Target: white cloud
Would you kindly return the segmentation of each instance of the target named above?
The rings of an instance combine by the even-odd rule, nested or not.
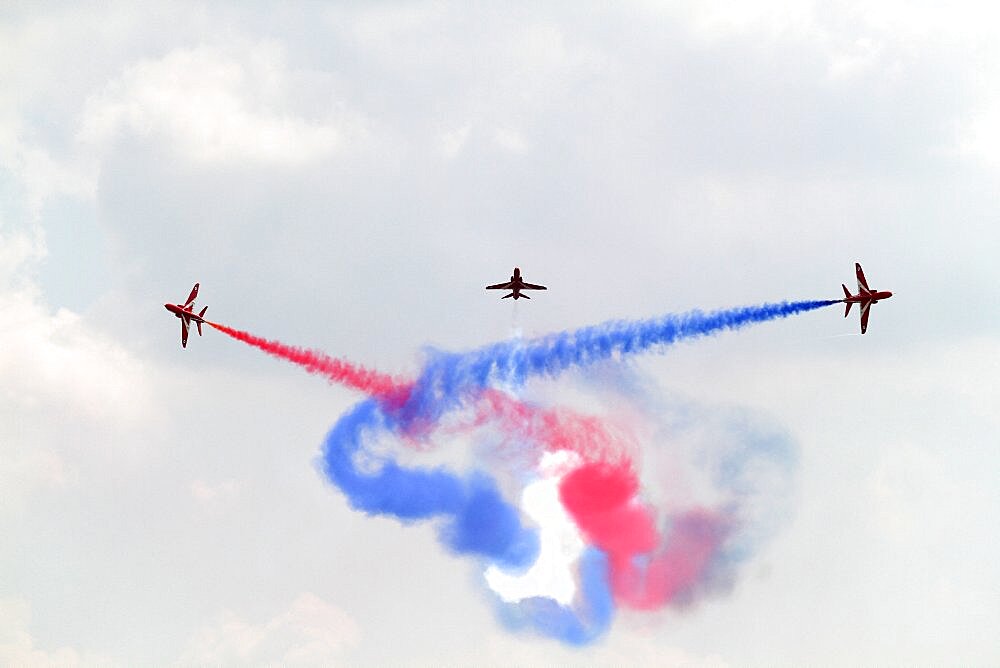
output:
[[[55,488],[64,486],[75,477],[67,468],[65,461],[58,453],[48,450],[32,450],[9,442],[0,448],[3,455],[0,459],[0,483],[4,488],[4,510],[13,510],[18,508],[29,491],[38,488]]]
[[[30,234],[22,232],[4,235],[0,233],[0,289],[5,289],[20,279],[24,269],[45,256],[45,247],[40,233]]]
[[[30,631],[31,610],[27,602],[21,599],[0,599],[0,664],[25,668],[34,667],[65,667],[105,665],[112,665],[112,660],[106,656],[67,647],[63,647],[50,651],[36,647],[34,639]]]
[[[70,157],[65,150],[46,145],[48,127],[59,114],[64,91],[79,82],[62,80],[59,88],[53,91],[48,83],[65,68],[64,41],[71,30],[87,31],[89,39],[94,40],[98,22],[84,26],[85,21],[78,17],[48,17],[45,21],[23,16],[21,21],[0,22],[0,78],[6,83],[0,91],[0,169],[8,172],[23,193],[25,209],[32,219],[37,219],[44,203],[50,196],[63,194],[90,199],[94,196],[96,181],[92,162],[74,156]],[[38,124],[34,112],[42,108],[46,123]]]
[[[201,503],[207,506],[224,504],[235,500],[239,495],[243,485],[235,479],[229,479],[213,484],[201,479],[196,479],[191,483],[190,490],[193,497]]]
[[[811,34],[827,34],[827,25],[857,34],[870,29],[898,35],[905,39],[925,39],[930,36],[943,35],[965,39],[991,36],[1000,12],[997,8],[975,0],[966,0],[946,4],[934,3],[914,3],[903,0],[851,1],[841,3],[833,10],[828,3],[793,0],[757,0],[750,2],[731,0],[709,3],[682,3],[648,0],[640,4],[656,12],[684,15],[694,34],[706,39],[715,39],[737,34],[754,34],[772,37],[783,35],[800,37]]]
[[[77,157],[64,161],[55,159],[47,149],[31,143],[25,139],[23,131],[14,123],[0,123],[0,166],[8,170],[17,178],[25,192],[25,207],[32,221],[37,219],[46,200],[55,195],[69,195],[85,199],[93,199],[96,186],[92,161]]]
[[[930,454],[911,443],[897,442],[891,446],[891,454],[883,454],[881,461],[874,465],[865,482],[866,505],[871,509],[871,522],[876,533],[903,544],[911,544],[921,540],[922,536],[935,541],[938,536],[928,536],[925,532],[927,519],[946,509],[967,492],[949,481],[945,473],[948,468]]]
[[[493,136],[495,144],[503,151],[514,154],[524,154],[530,149],[530,145],[521,133],[512,128],[506,127],[495,128]]]
[[[455,158],[461,153],[468,139],[471,128],[471,124],[467,124],[443,133],[440,137],[440,150],[443,155],[448,158]]]
[[[1000,125],[996,122],[1000,114],[1000,95],[997,98],[981,105],[968,119],[961,123],[958,129],[958,150],[960,154],[972,156],[995,168],[1000,167]],[[1000,85],[1000,75],[995,79]]]
[[[801,34],[814,26],[812,3],[783,0],[758,0],[754,2],[741,2],[736,0],[708,3],[693,3],[688,5],[652,0],[642,4],[656,11],[681,12],[686,15],[692,34],[707,41],[721,39],[734,34],[753,33],[760,36],[774,37],[781,34]]]
[[[713,653],[698,654],[664,642],[649,629],[626,629],[619,626],[614,636],[599,645],[589,648],[584,652],[574,649],[524,641],[513,643],[507,638],[492,634],[485,639],[483,651],[476,665],[489,666],[539,666],[544,665],[606,667],[633,666],[668,666],[680,668],[724,668],[729,665],[723,658]]]
[[[828,69],[829,76],[833,79],[845,79],[871,69],[877,64],[883,48],[882,43],[870,37],[863,37],[851,41],[842,49],[831,54]]]
[[[215,622],[198,632],[190,647],[180,661],[185,664],[221,665],[334,665],[343,651],[357,643],[360,634],[357,624],[341,610],[327,603],[314,594],[304,593],[295,599],[288,610],[261,624],[248,622],[232,612],[226,612]]]
[[[148,396],[142,380],[143,367],[132,355],[118,345],[91,331],[77,314],[67,309],[59,309],[53,314],[38,301],[31,289],[0,292],[0,375],[4,379],[2,394],[7,405],[22,410],[44,410],[51,405],[58,405],[60,411],[71,411],[80,416],[94,418],[134,419],[146,415],[150,408]]]
[[[38,238],[25,234],[13,234],[0,239],[0,414],[6,416],[0,423],[0,486],[4,491],[5,507],[17,508],[25,496],[37,487],[60,487],[76,478],[61,452],[38,441],[38,434],[59,421],[53,416],[69,416],[77,423],[133,423],[151,415],[151,405],[143,365],[122,347],[91,330],[77,313],[61,308],[53,313],[42,301],[38,289],[26,276],[37,261],[44,256],[44,249]]]
[[[95,145],[105,144],[123,131],[146,137],[155,137],[190,160],[212,163],[244,161],[283,164],[300,164],[322,158],[337,149],[357,125],[343,117],[334,120],[333,102],[317,119],[307,119],[288,107],[291,82],[281,48],[272,43],[262,43],[243,49],[228,49],[206,46],[189,49],[177,49],[157,60],[144,60],[126,68],[123,74],[87,100],[80,136],[83,141]]]

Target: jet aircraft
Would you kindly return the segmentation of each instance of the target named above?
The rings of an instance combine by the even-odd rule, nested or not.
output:
[[[191,322],[196,323],[199,336],[202,336],[202,323],[205,322],[204,317],[208,307],[204,307],[199,313],[194,314],[194,302],[197,296],[200,284],[196,283],[192,289],[186,301],[183,305],[166,303],[165,308],[181,320],[181,339],[182,347],[186,348],[186,344],[188,339],[189,327]]]
[[[486,286],[486,289],[513,290],[510,294],[504,295],[501,299],[512,297],[516,300],[520,298],[530,299],[529,295],[520,293],[523,290],[547,290],[545,286],[528,283],[524,282],[521,276],[520,269],[515,267],[509,282]]]
[[[890,298],[894,294],[890,291],[876,291],[869,287],[860,264],[856,262],[856,271],[858,286],[858,295],[852,295],[846,286],[841,284],[846,297],[841,301],[846,304],[845,311],[845,318],[849,315],[853,303],[859,303],[860,313],[861,334],[866,333],[871,305],[881,300]]]

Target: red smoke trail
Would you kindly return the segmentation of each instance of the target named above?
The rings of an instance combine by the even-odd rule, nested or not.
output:
[[[321,352],[287,345],[276,341],[271,341],[219,324],[206,321],[209,325],[233,338],[258,348],[273,356],[286,360],[301,366],[311,373],[324,375],[331,381],[374,396],[390,399],[394,402],[402,403],[411,388],[411,384],[381,373],[331,357]]]
[[[629,463],[594,462],[582,465],[564,477],[560,485],[561,501],[589,542],[605,551],[609,558],[611,588],[617,602],[636,609],[654,609],[670,603],[692,590],[699,582],[727,532],[727,521],[718,514],[700,507],[690,510],[673,519],[668,536],[662,536],[656,527],[653,509],[637,501],[639,482]]]
[[[538,443],[547,451],[567,450],[577,454],[587,461],[628,461],[628,454],[637,450],[633,435],[623,427],[615,428],[595,416],[584,415],[567,408],[543,408],[530,405],[499,390],[487,389],[479,394],[473,427],[477,427],[489,421],[496,422],[509,440],[514,440],[520,443]]]
[[[504,432],[510,435],[542,444],[548,451],[571,450],[589,460],[599,459],[608,460],[621,448],[616,442],[626,440],[622,434],[612,434],[596,417],[580,415],[566,409],[543,409],[530,406],[498,390],[486,389],[479,394],[476,417],[470,427],[475,428],[489,421],[499,421]],[[413,386],[411,381],[395,378],[327,355],[319,351],[305,349],[262,338],[218,323],[205,321],[211,326],[235,339],[253,346],[271,355],[299,365],[311,373],[324,375],[331,381],[388,401],[390,409],[403,406]],[[429,426],[414,420],[403,435],[411,447],[421,448],[423,439],[430,430]]]
[[[471,417],[448,428],[453,433],[472,431],[488,424],[494,424],[504,439],[494,448],[497,454],[508,454],[514,457],[530,456],[538,459],[543,451],[554,452],[564,449],[575,453],[587,461],[611,461],[628,460],[630,453],[639,452],[635,437],[626,425],[607,422],[596,416],[582,414],[568,408],[544,408],[526,403],[500,390],[488,388],[476,393]]]

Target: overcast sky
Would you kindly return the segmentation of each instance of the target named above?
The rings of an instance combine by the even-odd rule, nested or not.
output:
[[[1000,197],[1000,14],[980,3],[645,2],[611,3],[170,3],[16,4],[0,10],[0,658],[4,665],[300,664],[309,665],[997,665],[1000,661],[1000,485]],[[177,322],[162,309],[201,281],[200,302],[217,321],[406,376],[419,373],[428,348],[460,352],[519,334],[528,337],[602,322],[779,300],[837,298],[861,261],[872,285],[896,295],[874,307],[867,335],[836,306],[634,358],[618,371],[645,388],[646,410],[679,411],[714,425],[726,414],[781,435],[794,463],[767,512],[766,532],[728,586],[689,606],[649,614],[619,612],[604,637],[581,649],[502,625],[485,590],[480,563],[441,550],[432,523],[406,525],[356,512],[315,465],[327,430],[361,397],[209,330],[181,350]],[[481,288],[508,276],[515,264],[549,291],[515,304]],[[596,379],[574,376],[536,390],[558,402]],[[669,461],[676,451],[653,438],[640,444],[645,462]]]

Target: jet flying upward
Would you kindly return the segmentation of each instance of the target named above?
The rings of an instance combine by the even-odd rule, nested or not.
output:
[[[501,299],[512,297],[516,300],[520,298],[531,299],[527,294],[521,294],[521,290],[547,290],[545,286],[528,283],[524,282],[521,276],[520,269],[516,266],[509,282],[486,286],[486,289],[511,290],[510,294],[504,295]]]
[[[861,317],[860,321],[862,334],[866,333],[871,305],[881,300],[890,298],[894,294],[890,291],[876,291],[869,287],[860,264],[856,262],[856,271],[858,286],[858,295],[852,295],[846,286],[841,284],[846,297],[842,301],[846,304],[845,317],[849,315],[853,303],[859,303]]]
[[[181,339],[182,347],[186,348],[186,344],[188,339],[189,327],[191,322],[196,323],[199,336],[203,335],[201,326],[204,321],[204,315],[209,307],[205,307],[198,313],[194,314],[194,302],[197,296],[200,284],[196,283],[192,289],[186,301],[183,305],[166,303],[165,308],[181,320]]]

